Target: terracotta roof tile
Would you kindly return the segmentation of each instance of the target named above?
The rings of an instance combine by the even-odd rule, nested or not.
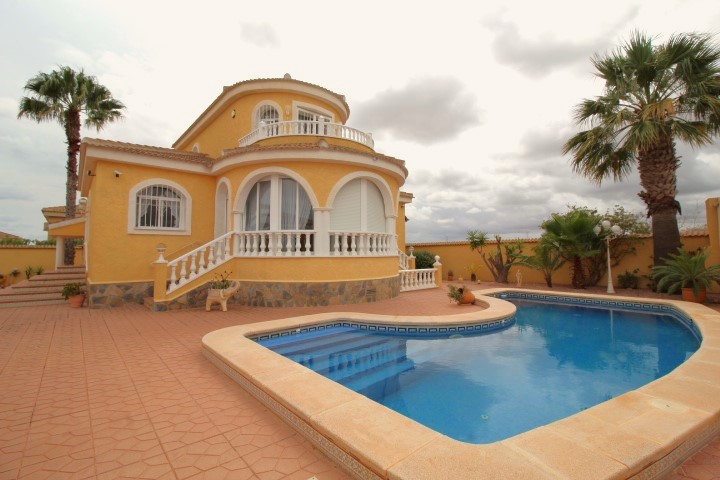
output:
[[[307,143],[292,144],[288,143],[287,144],[269,145],[259,145],[255,144],[245,147],[239,147],[222,151],[224,153],[218,160],[237,154],[247,153],[261,151],[284,150],[327,150],[339,152],[352,153],[364,155],[375,159],[387,161],[396,165],[401,168],[407,177],[408,171],[405,165],[405,161],[394,157],[388,156],[374,152],[366,152],[348,147],[333,145],[322,147],[317,144]]]
[[[0,238],[20,239],[21,239],[21,237],[8,233],[0,231]]]
[[[175,149],[137,144],[85,137],[82,142],[85,145],[101,147],[132,153],[153,156],[202,164],[206,166],[211,166],[213,162],[213,158],[203,153],[179,151]]]
[[[223,92],[234,88],[240,85],[258,82],[273,81],[285,81],[310,86],[324,91],[338,98],[344,105],[348,112],[351,110],[344,95],[339,94],[319,85],[291,78],[259,78],[257,79],[251,79],[238,82],[232,85],[223,87]]]

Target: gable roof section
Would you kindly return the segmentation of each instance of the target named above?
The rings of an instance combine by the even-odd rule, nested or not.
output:
[[[81,147],[88,146],[101,147],[128,153],[145,155],[159,157],[166,159],[178,160],[193,163],[198,163],[207,166],[211,166],[213,162],[213,158],[203,153],[179,151],[172,148],[168,148],[135,144],[131,143],[107,140],[91,138],[85,137],[82,142]]]
[[[335,105],[340,111],[345,113],[345,117],[340,120],[344,125],[351,111],[344,96],[331,91],[318,85],[293,79],[288,76],[285,78],[270,78],[246,80],[224,87],[222,93],[214,100],[173,144],[173,148],[180,148],[187,140],[221,112],[224,105],[239,96],[262,91],[274,91],[293,90],[311,96],[315,96]]]

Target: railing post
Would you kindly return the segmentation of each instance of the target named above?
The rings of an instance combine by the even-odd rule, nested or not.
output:
[[[438,287],[442,287],[443,283],[443,280],[442,265],[440,262],[440,258],[439,256],[435,256],[435,262],[432,266],[436,269],[435,278],[435,282],[437,286]]]
[[[162,301],[166,299],[167,283],[167,266],[168,262],[163,255],[166,249],[164,244],[161,243],[156,246],[159,255],[158,259],[153,263],[154,285],[154,290],[153,297],[155,301]]]
[[[412,269],[412,270],[416,269],[416,257],[413,255],[414,251],[414,247],[410,245],[409,249],[408,264],[408,269]]]

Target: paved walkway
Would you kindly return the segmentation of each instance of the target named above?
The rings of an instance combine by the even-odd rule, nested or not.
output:
[[[354,311],[389,314],[432,315],[450,314],[476,307],[451,305],[443,288],[402,294],[397,299],[369,304],[340,307],[262,308],[231,306],[228,312],[196,310],[155,314],[140,306],[98,310],[72,309],[65,305],[0,309],[0,479],[33,478],[159,478],[308,479],[314,477],[320,480],[348,478],[343,472],[283,422],[208,362],[201,354],[200,338],[207,332],[232,325],[328,311]],[[720,479],[720,437],[678,469],[674,478]]]

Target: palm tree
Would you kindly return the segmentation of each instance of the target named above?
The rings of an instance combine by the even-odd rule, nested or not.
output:
[[[523,265],[535,270],[541,271],[545,280],[546,284],[549,288],[553,287],[552,279],[553,273],[561,268],[567,261],[560,253],[559,248],[544,237],[533,249],[535,255],[527,257],[517,265]]]
[[[675,150],[676,140],[688,143],[694,148],[710,144],[720,130],[720,50],[712,42],[712,36],[704,34],[675,34],[665,44],[653,45],[653,39],[636,31],[626,43],[612,53],[592,58],[598,76],[606,82],[603,94],[595,99],[586,99],[575,108],[575,120],[578,125],[586,125],[589,129],[577,133],[564,144],[563,153],[572,153],[573,169],[599,184],[610,176],[616,181],[623,179],[637,166],[642,190],[639,195],[647,206],[647,215],[651,218],[654,244],[654,263],[658,265],[681,245],[676,214],[682,212],[676,198],[676,172],[680,162]]]
[[[574,209],[564,215],[552,214],[551,219],[544,222],[541,226],[545,231],[542,238],[542,243],[550,246],[557,251],[562,258],[570,262],[572,274],[572,282],[573,288],[580,289],[585,288],[586,281],[583,265],[583,258],[598,254],[598,247],[599,238],[592,229],[599,223],[600,218],[585,210]]]
[[[85,123],[99,131],[108,123],[120,119],[125,105],[113,98],[108,89],[98,83],[95,77],[86,75],[81,69],[78,73],[66,65],[49,73],[39,73],[28,81],[23,89],[30,94],[20,100],[18,118],[26,117],[35,120],[39,123],[45,121],[58,121],[65,131],[67,148],[66,218],[75,218],[76,193],[78,186],[78,156],[81,140],[81,113],[86,115]],[[74,244],[70,238],[66,243],[64,263],[71,265],[74,261]]]

